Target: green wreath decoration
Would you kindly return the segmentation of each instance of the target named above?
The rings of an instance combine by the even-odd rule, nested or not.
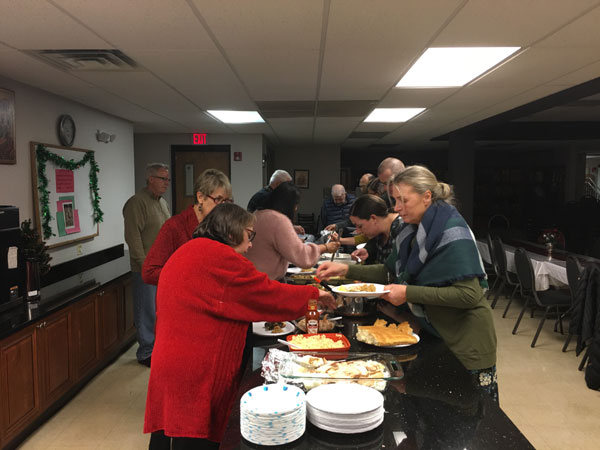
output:
[[[61,156],[51,152],[39,143],[36,147],[37,163],[38,189],[40,193],[40,198],[43,234],[45,240],[54,235],[50,226],[50,222],[52,219],[50,212],[49,201],[48,180],[46,174],[46,162],[50,161],[60,168],[74,170],[83,166],[88,162],[90,163],[89,184],[92,196],[93,218],[95,224],[103,221],[103,213],[100,207],[100,197],[98,191],[98,176],[99,168],[95,160],[93,151],[88,151],[80,161],[68,160]]]

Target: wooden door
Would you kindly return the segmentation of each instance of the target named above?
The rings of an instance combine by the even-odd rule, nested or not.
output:
[[[72,360],[73,356],[71,336],[71,308],[68,309],[45,320],[38,325],[37,335],[38,349],[38,361],[40,369],[40,391],[42,408],[49,406],[70,388],[74,382],[74,365]]]
[[[172,194],[173,214],[179,213],[194,203],[194,183],[197,177],[205,170],[211,168],[217,169],[223,171],[231,180],[230,155],[230,145],[181,146],[175,145],[171,147],[172,187]]]
[[[114,285],[101,291],[97,294],[98,310],[99,338],[101,358],[112,351],[112,350],[119,342],[120,333],[119,332],[119,319],[121,308],[120,300],[121,300],[120,291],[121,285]]]
[[[133,336],[136,332],[134,321],[134,307],[132,287],[132,280],[130,278],[123,283],[122,310],[122,330],[123,340],[126,340]]]
[[[74,356],[75,369],[77,380],[81,378],[90,370],[94,367],[99,358],[97,330],[96,295],[92,295],[73,306],[73,334]]]
[[[32,326],[0,342],[0,406],[2,421],[2,441],[6,443],[16,436],[41,410],[38,388],[38,366],[36,356],[37,352],[35,334],[35,328]]]

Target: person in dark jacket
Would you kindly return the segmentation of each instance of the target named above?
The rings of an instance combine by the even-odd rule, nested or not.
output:
[[[327,228],[325,229],[337,230],[343,227],[341,224],[345,224],[349,223],[349,215],[350,209],[355,199],[355,195],[346,192],[344,186],[340,184],[336,184],[332,186],[331,192],[331,196],[325,200],[321,209],[321,224],[320,229]]]

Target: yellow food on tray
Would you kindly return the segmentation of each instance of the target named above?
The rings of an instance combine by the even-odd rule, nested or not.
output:
[[[308,350],[315,349],[328,349],[343,348],[344,344],[341,340],[335,341],[330,338],[318,334],[316,335],[297,335],[292,337],[289,342],[298,347],[299,348]]]
[[[344,292],[376,292],[376,287],[372,284],[355,284],[357,285],[349,286],[340,286],[338,290]]]
[[[413,335],[413,331],[408,322],[404,322],[399,324],[390,324],[389,326],[385,320],[379,319],[371,326],[358,326],[358,330],[356,336],[357,340],[373,345],[380,346],[385,346],[408,345],[418,343],[418,338]]]

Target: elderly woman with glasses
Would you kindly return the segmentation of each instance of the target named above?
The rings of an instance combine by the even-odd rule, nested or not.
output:
[[[253,321],[283,321],[293,319],[305,314],[309,299],[318,299],[322,307],[334,308],[335,302],[330,295],[312,286],[296,286],[275,282],[257,270],[243,255],[252,245],[250,241],[254,233],[255,216],[235,204],[221,204],[216,207],[198,227],[193,239],[178,249],[164,266],[158,287],[156,336],[147,395],[144,432],[152,434],[149,449],[191,448],[216,449],[223,436],[230,411],[235,400],[241,374],[241,363],[247,326]]]
[[[212,210],[217,204],[231,202],[232,187],[228,178],[223,172],[216,169],[207,169],[197,178],[194,186],[195,196],[195,202],[182,212],[174,216],[165,222],[145,259],[142,269],[142,277],[145,283],[154,285],[158,284],[160,273],[167,260],[179,247],[191,239],[193,232],[196,228]]]
[[[281,184],[273,191],[265,209],[260,210],[255,213],[257,218],[256,229],[258,234],[252,248],[248,253],[248,259],[253,262],[258,270],[265,273],[273,280],[279,280],[283,278],[287,270],[288,262],[302,268],[309,268],[316,264],[321,254],[327,252],[335,252],[339,247],[339,243],[334,241],[325,244],[303,243],[294,230],[292,222],[300,200],[300,191],[294,184],[287,182]]]
[[[473,375],[480,388],[497,401],[498,397],[496,374],[496,336],[490,306],[484,296],[484,290],[487,286],[486,277],[473,234],[464,219],[453,205],[455,199],[452,189],[448,184],[439,182],[432,172],[421,166],[411,166],[394,176],[392,194],[395,201],[395,208],[404,222],[396,239],[391,253],[385,264],[366,266],[349,266],[332,263],[323,263],[317,272],[317,276],[324,279],[336,275],[340,275],[372,282],[382,282],[390,292],[380,297],[396,306],[408,304],[413,315],[422,327],[434,335],[442,338],[457,358]],[[394,283],[390,284],[387,279],[393,279]]]

